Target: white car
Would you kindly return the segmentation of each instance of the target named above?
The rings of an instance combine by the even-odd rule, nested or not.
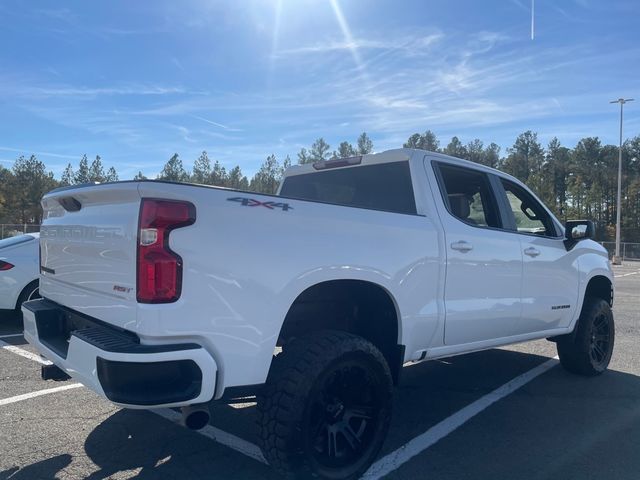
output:
[[[606,250],[592,239],[593,223],[586,220],[567,221],[564,227],[525,185],[509,175],[474,163],[426,151],[403,149],[292,167],[286,171],[278,196],[211,187],[153,181],[132,181],[57,189],[43,197],[44,221],[41,230],[41,300],[23,304],[25,339],[60,369],[116,404],[132,408],[183,407],[184,424],[197,429],[209,422],[205,402],[256,393],[260,445],[268,462],[281,473],[332,479],[357,479],[377,456],[389,426],[393,383],[397,383],[404,363],[441,358],[541,338],[556,342],[561,363],[570,372],[593,376],[607,369],[614,346],[613,277]]]
[[[39,298],[38,245],[39,233],[31,233],[0,240],[0,309],[19,309],[23,302]]]

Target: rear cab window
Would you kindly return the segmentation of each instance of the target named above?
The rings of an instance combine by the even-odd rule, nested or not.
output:
[[[290,198],[313,201],[360,208],[415,215],[416,207],[411,175],[408,161],[395,162],[339,168],[328,170],[289,176],[285,178],[280,191],[280,196]]]

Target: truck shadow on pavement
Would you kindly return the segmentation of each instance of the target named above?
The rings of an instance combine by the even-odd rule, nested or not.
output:
[[[0,480],[23,480],[46,479],[55,479],[57,473],[69,465],[73,457],[69,454],[62,454],[33,464],[20,469],[15,467],[0,472]]]
[[[16,311],[12,310],[0,310],[0,335],[7,335],[19,333],[22,333],[23,329],[22,315],[21,312]]]
[[[390,474],[387,478],[408,479],[518,478],[528,480],[554,478],[610,478],[636,480],[640,471],[640,376],[610,370],[600,377],[584,378],[568,374],[559,365],[488,408],[443,439]],[[119,410],[91,431],[84,442],[84,454],[95,465],[79,477],[94,480],[111,478],[164,479],[169,478],[192,479],[274,479],[279,478],[269,467],[194,432],[189,431],[149,412],[130,410]],[[406,367],[394,400],[394,419],[381,456],[391,452],[467,405],[517,376],[546,361],[549,357],[497,349]],[[225,431],[255,443],[255,407],[233,408],[225,404],[212,404],[212,424]],[[53,478],[73,460],[68,453],[23,467],[0,472],[0,480],[23,480],[35,478]],[[59,478],[74,478],[75,471],[67,470]]]
[[[92,431],[85,442],[85,453],[99,469],[85,478],[91,480],[111,478],[120,472],[129,471],[130,478],[143,479],[164,479],[169,478],[192,479],[218,479],[239,478],[274,479],[279,478],[269,467],[198,434],[178,426],[151,413],[128,410],[120,410]]]
[[[558,365],[485,410],[386,478],[411,479],[515,478],[522,479],[578,478],[583,479],[598,478],[637,479],[640,471],[640,376],[610,370],[597,377],[587,378],[570,374]],[[409,368],[395,399],[393,426],[382,453],[388,453],[463,407],[520,374],[547,360],[543,357],[506,350],[491,350],[446,360],[444,365],[432,362]],[[417,367],[422,371],[411,371]]]
[[[640,464],[637,449],[640,441],[640,377],[611,370],[598,378],[583,378],[570,375],[557,367],[497,403],[392,474],[389,478],[519,478],[523,479],[558,478],[601,478],[636,479]],[[101,469],[87,478],[102,479],[121,471],[141,469],[135,478],[278,478],[269,468],[232,450],[147,413],[122,410],[93,430],[85,442],[86,455]],[[421,364],[405,368],[403,380],[395,395],[394,418],[382,455],[398,448],[411,439],[465,406],[522,373],[545,361],[547,357],[504,350],[492,350],[442,361]],[[213,425],[246,439],[255,442],[254,418],[255,408],[234,409],[222,403],[213,407]]]

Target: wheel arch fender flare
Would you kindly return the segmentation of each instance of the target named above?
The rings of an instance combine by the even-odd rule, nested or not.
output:
[[[571,331],[575,333],[577,324],[581,315],[587,297],[594,295],[604,299],[611,306],[613,306],[614,294],[614,276],[608,264],[605,264],[591,269],[584,274],[582,257],[580,260],[581,272],[581,278],[580,283],[579,296],[577,304],[579,308],[576,309],[571,325]]]
[[[282,321],[276,341],[276,345],[291,333],[292,325],[296,321],[295,317],[301,314],[295,311],[305,302],[316,300],[320,302],[328,300],[324,295],[338,295],[338,301],[347,300],[362,304],[363,295],[371,294],[371,301],[385,302],[382,310],[386,311],[386,317],[376,320],[381,320],[386,324],[387,330],[375,331],[377,322],[369,322],[374,330],[366,332],[361,330],[368,328],[361,322],[356,321],[356,327],[352,324],[348,325],[346,321],[331,321],[327,324],[311,322],[307,327],[315,329],[328,328],[342,329],[362,336],[371,341],[382,350],[389,363],[395,381],[398,376],[404,360],[402,317],[398,301],[392,291],[391,284],[385,276],[379,272],[361,270],[359,275],[354,272],[345,273],[345,269],[339,269],[340,276],[335,275],[336,272],[316,272],[303,279],[299,278],[295,285],[290,285],[286,303],[287,308],[282,317]],[[322,312],[326,315],[331,313],[328,309]],[[394,336],[388,339],[392,330]]]

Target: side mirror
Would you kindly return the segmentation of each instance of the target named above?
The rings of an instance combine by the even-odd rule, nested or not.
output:
[[[566,241],[571,246],[580,240],[593,238],[595,230],[593,221],[587,220],[573,220],[571,221],[567,221],[565,225],[565,235]]]

